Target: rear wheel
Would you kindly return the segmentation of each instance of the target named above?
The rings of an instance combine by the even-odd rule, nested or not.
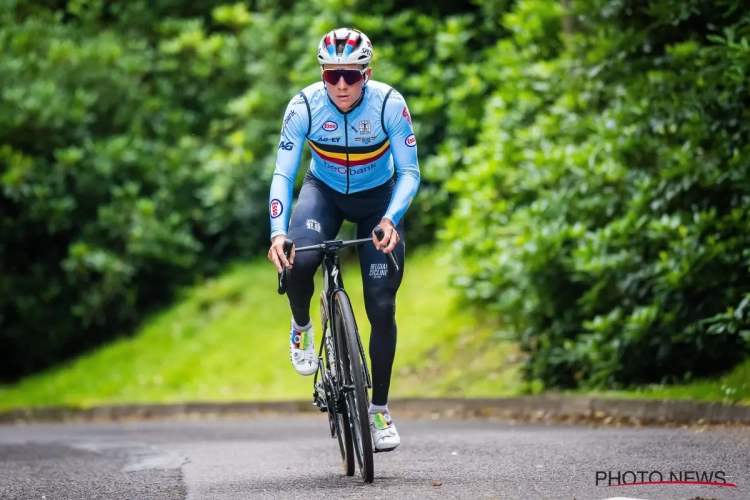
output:
[[[354,450],[361,473],[362,478],[365,483],[372,483],[374,474],[373,449],[369,423],[369,402],[365,385],[363,365],[366,361],[361,358],[357,336],[356,324],[349,299],[345,292],[339,290],[334,296],[333,318],[336,325],[336,340],[338,344],[340,372],[343,377],[342,385],[352,388],[345,393],[348,410],[347,414],[354,443]]]

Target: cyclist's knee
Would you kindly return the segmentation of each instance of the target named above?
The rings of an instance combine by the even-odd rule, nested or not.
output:
[[[291,280],[306,280],[313,279],[316,271],[320,263],[321,257],[318,252],[302,252],[295,255],[295,256],[290,275]]]
[[[373,323],[383,322],[388,323],[392,322],[395,318],[395,305],[396,289],[385,287],[367,287],[364,292],[364,299],[366,311],[368,316]]]

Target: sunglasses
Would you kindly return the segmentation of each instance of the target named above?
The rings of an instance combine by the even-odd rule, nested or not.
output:
[[[342,76],[347,85],[352,85],[364,79],[364,74],[366,70],[346,69],[325,69],[322,74],[323,80],[332,85],[337,85]]]

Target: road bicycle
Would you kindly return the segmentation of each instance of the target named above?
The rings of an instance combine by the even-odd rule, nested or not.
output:
[[[313,404],[328,415],[331,437],[338,440],[344,471],[347,476],[353,476],[355,471],[354,461],[355,457],[364,483],[372,483],[374,476],[374,465],[373,454],[379,452],[373,445],[369,422],[369,404],[368,389],[372,388],[368,364],[350,300],[344,288],[338,251],[349,246],[373,243],[371,238],[349,240],[328,240],[318,244],[296,248],[294,252],[318,251],[324,254],[321,266],[324,287],[320,295],[320,309],[323,336],[321,340],[318,356],[318,368],[313,381]],[[393,253],[387,253],[387,278],[392,278],[398,270],[398,263]],[[287,269],[279,273],[278,294],[286,294]],[[284,253],[288,260],[293,244],[292,239],[284,242]],[[380,242],[384,235],[383,229],[378,226],[373,231]]]

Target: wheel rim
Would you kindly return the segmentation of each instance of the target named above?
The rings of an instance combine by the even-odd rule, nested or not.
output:
[[[343,428],[344,424],[343,420],[343,415],[339,415],[335,418],[336,426],[337,440],[338,440],[343,467],[345,472],[347,472],[347,462],[346,445],[344,439],[344,432]]]
[[[354,443],[354,452],[360,472],[364,476],[365,472],[364,455],[364,450],[362,441],[360,419],[357,405],[356,390],[346,392],[345,398],[347,403],[346,408],[348,418],[348,422],[352,435]],[[354,377],[349,353],[347,351],[346,358],[346,364],[342,364],[346,373],[343,374],[346,385],[354,386]],[[338,323],[341,321],[339,316]],[[343,328],[339,331],[343,332]]]
[[[358,403],[356,391],[352,391],[347,395],[349,400],[348,413],[350,415],[350,426],[352,426],[352,430],[355,443],[355,453],[361,473],[364,477],[365,471],[363,437],[361,434],[362,425],[361,424],[358,408]],[[352,372],[350,364],[349,373]],[[354,417],[351,416],[353,412]],[[353,382],[353,376],[352,379],[352,386]]]
[[[342,382],[353,389],[345,392],[346,410],[347,419],[352,435],[352,451],[357,463],[362,479],[368,482],[372,481],[372,469],[371,456],[365,456],[365,442],[368,436],[362,433],[369,432],[369,421],[362,422],[362,419],[367,420],[367,388],[364,386],[364,394],[359,393],[356,386],[357,377],[362,377],[362,383],[366,380],[363,366],[358,366],[358,362],[363,363],[367,361],[361,359],[359,350],[349,345],[350,340],[346,336],[343,315],[339,305],[339,310],[334,319],[338,331],[342,333],[345,337],[338,339],[343,348],[338,360],[341,370]]]
[[[350,426],[352,430],[354,441],[355,455],[357,459],[358,465],[361,473],[364,474],[364,452],[363,448],[360,423],[357,410],[356,409],[356,400],[353,394],[351,395],[349,407],[355,409],[353,419],[351,416],[352,411],[350,409],[348,412],[350,416]]]

